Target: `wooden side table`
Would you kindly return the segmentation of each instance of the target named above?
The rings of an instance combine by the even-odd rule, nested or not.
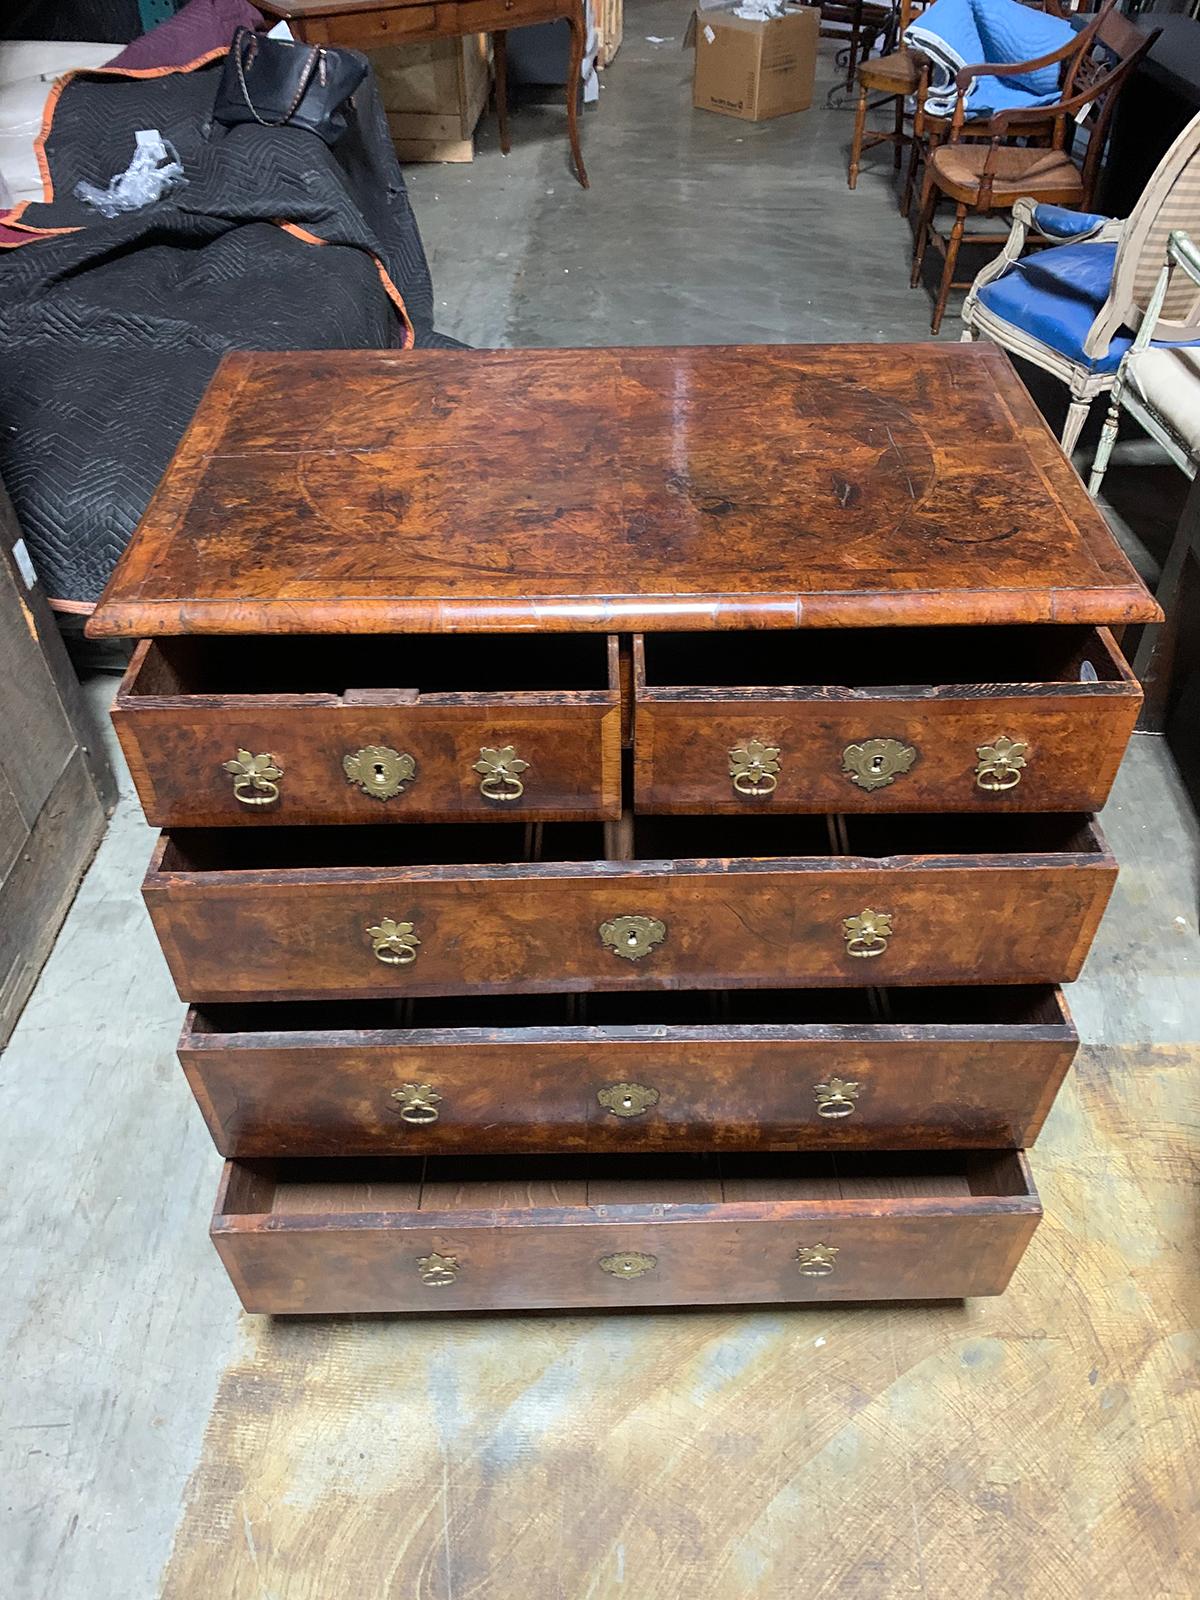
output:
[[[581,186],[590,187],[580,148],[578,121],[578,90],[586,38],[585,0],[439,0],[436,4],[421,0],[265,0],[260,9],[269,16],[285,21],[301,42],[368,50],[385,45],[486,32],[492,35],[495,60],[495,93],[502,151],[507,154],[510,148],[507,111],[507,28],[527,26],[563,18],[568,22],[571,37],[566,86],[569,143],[574,167]]]

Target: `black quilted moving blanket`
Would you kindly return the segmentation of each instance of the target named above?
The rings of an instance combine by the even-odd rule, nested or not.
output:
[[[424,252],[371,76],[359,90],[350,130],[333,149],[302,129],[211,125],[210,116],[221,66],[220,56],[190,69],[145,76],[78,74],[64,81],[44,148],[54,196],[21,212],[22,229],[71,229],[0,253],[0,469],[43,583],[64,609],[89,610],[131,534],[223,352],[229,349],[324,349],[453,344],[433,330],[431,283]],[[72,197],[80,177],[103,186],[130,163],[138,129],[158,129],[179,151],[188,183],[145,209],[107,220]]]

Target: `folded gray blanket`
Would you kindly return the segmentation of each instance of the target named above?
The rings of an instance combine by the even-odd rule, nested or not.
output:
[[[378,348],[455,343],[435,333],[428,265],[371,77],[358,91],[351,129],[333,149],[299,128],[214,127],[209,119],[222,62],[219,56],[201,67],[144,78],[85,73],[69,79],[56,104],[45,150],[54,197],[21,213],[20,230],[38,230],[36,241],[0,252],[0,467],[42,581],[64,610],[89,610],[132,532],[224,350]],[[157,129],[178,149],[187,183],[156,204],[107,220],[73,196],[80,178],[102,186],[129,164],[138,129]]]

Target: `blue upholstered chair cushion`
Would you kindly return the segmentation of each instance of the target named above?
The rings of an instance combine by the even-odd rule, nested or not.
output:
[[[1076,211],[1061,206],[1046,204],[1037,204],[1033,209],[1033,225],[1043,236],[1064,242],[1085,240],[1097,233],[1113,219],[1106,216]]]
[[[980,290],[978,300],[993,314],[1018,327],[1078,365],[1095,372],[1114,372],[1132,341],[1132,335],[1122,331],[1112,341],[1106,355],[1086,358],[1081,345],[1109,293],[1118,245],[1114,242],[1070,244],[1042,251],[1016,263],[1012,269]]]
[[[1106,354],[1089,358],[1083,354],[1083,342],[1108,295],[1116,260],[1117,242],[1071,243],[1042,251],[1016,263],[1007,273],[980,289],[978,301],[998,318],[1019,328],[1074,363],[1096,374],[1114,373],[1132,342],[1132,333],[1122,328],[1113,338]]]

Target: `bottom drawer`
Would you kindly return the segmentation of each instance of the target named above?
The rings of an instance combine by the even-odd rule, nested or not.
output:
[[[226,1164],[212,1226],[213,1239],[247,1311],[275,1314],[354,1313],[969,1297],[1003,1291],[1042,1211],[1023,1152],[977,1152],[932,1155],[447,1158]]]

